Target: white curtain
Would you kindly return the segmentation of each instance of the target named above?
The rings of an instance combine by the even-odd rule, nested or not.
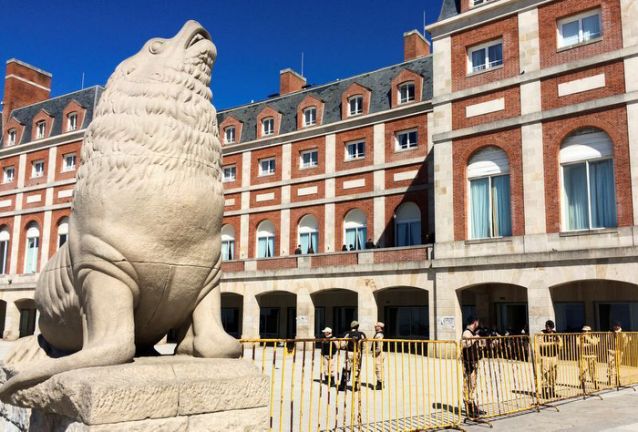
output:
[[[565,195],[565,200],[567,209],[566,216],[566,224],[568,230],[575,230],[588,229],[588,209],[587,182],[586,163],[567,165],[563,166],[563,179]]]
[[[234,241],[230,240],[226,241],[222,241],[222,260],[233,260],[234,258]]]
[[[258,258],[266,258],[274,256],[274,236],[266,236],[258,238]]]
[[[613,166],[611,159],[589,163],[589,181],[591,205],[592,228],[616,227],[617,221]]]
[[[471,229],[471,239],[477,239],[490,237],[489,204],[489,179],[486,178],[471,180],[470,183]]]
[[[492,207],[494,235],[495,237],[512,235],[510,199],[510,175],[505,175],[503,176],[497,176],[492,178]]]

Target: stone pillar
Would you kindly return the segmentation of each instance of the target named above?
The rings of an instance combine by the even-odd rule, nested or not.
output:
[[[538,268],[528,270],[534,274],[527,278],[528,315],[529,333],[532,334],[540,331],[544,328],[545,323],[548,319],[555,320],[555,313],[550,291],[546,283],[547,277],[545,274],[545,269]]]
[[[364,332],[370,338],[374,333],[374,325],[377,320],[378,310],[376,301],[373,290],[377,287],[373,279],[364,279],[361,284],[357,287],[358,297],[358,321],[360,325],[360,330]]]
[[[260,309],[256,296],[246,291],[243,296],[243,306],[242,310],[243,314],[242,321],[242,339],[252,339],[259,338],[260,334],[259,333]]]
[[[544,177],[542,124],[538,123],[527,125],[522,126],[522,154],[524,201],[525,217],[525,234],[544,234],[546,231]]]
[[[453,172],[452,141],[448,141],[435,144],[434,151],[434,174],[435,180],[434,185],[435,227],[435,241],[438,243],[450,242],[454,240],[454,217],[453,194]]]
[[[315,333],[314,325],[315,323],[315,313],[314,304],[310,295],[307,289],[301,288],[297,293],[296,298],[297,302],[296,307],[297,316],[296,317],[296,338],[300,339],[315,338]]]
[[[435,281],[435,317],[436,325],[434,334],[431,337],[438,340],[459,340],[464,326],[462,320],[461,308],[455,288],[450,279],[447,272],[436,272]]]
[[[634,0],[620,0],[621,8],[622,35],[623,37],[623,47],[628,47],[638,45],[638,3]]]
[[[6,309],[5,324],[5,328],[3,336],[3,339],[8,340],[16,340],[19,336],[20,312],[16,305],[13,301],[7,301]]]

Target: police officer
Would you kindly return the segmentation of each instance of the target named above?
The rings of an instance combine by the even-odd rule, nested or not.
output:
[[[362,342],[366,337],[366,335],[358,330],[360,324],[355,320],[350,323],[350,330],[344,334],[343,338],[349,340],[342,342],[342,348],[345,348],[347,352],[344,366],[339,387],[340,392],[345,390],[353,368],[354,366],[353,385],[354,392],[359,390],[359,376],[361,365],[360,359],[361,355]]]
[[[466,408],[467,417],[474,419],[478,418],[484,412],[480,410],[475,400],[476,387],[477,383],[477,372],[479,361],[480,347],[485,344],[477,332],[479,328],[479,320],[474,317],[470,317],[467,322],[467,325],[462,334],[462,350],[464,378],[464,400]]]
[[[322,382],[323,382],[329,385],[336,385],[337,381],[337,375],[334,360],[335,356],[338,355],[338,347],[334,339],[331,327],[327,327],[322,330],[324,340],[321,341],[322,369]]]
[[[375,370],[376,379],[377,379],[375,390],[383,390],[383,368],[384,354],[383,356],[384,322],[377,322],[375,325],[375,329],[374,342],[372,345],[372,351],[374,356]]]
[[[591,327],[587,325],[582,327],[582,334],[578,337],[579,359],[579,368],[581,385],[584,393],[586,393],[586,384],[588,376],[597,391],[598,387],[597,374],[597,349],[600,339],[591,333]]]
[[[544,399],[551,399],[556,397],[555,390],[558,368],[558,355],[563,346],[562,338],[556,334],[554,321],[548,320],[545,324],[545,329],[542,330],[542,334],[539,339],[539,352],[540,356],[542,377],[541,396]]]

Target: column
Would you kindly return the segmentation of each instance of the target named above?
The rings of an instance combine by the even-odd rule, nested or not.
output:
[[[244,339],[254,339],[259,338],[260,309],[256,296],[248,292],[245,292],[243,296],[242,337]]]
[[[280,256],[284,256],[289,255],[290,241],[290,209],[282,209],[280,213],[280,222],[279,226],[280,238]]]
[[[357,315],[360,326],[360,330],[370,337],[374,335],[374,325],[377,320],[378,314],[376,299],[373,291],[376,285],[373,279],[362,279],[358,285],[357,289],[358,297],[358,308]]]
[[[434,319],[436,323],[434,334],[431,334],[431,338],[439,340],[459,340],[464,326],[462,320],[462,314],[459,300],[453,284],[449,277],[447,271],[438,271],[435,277],[434,311],[430,313],[435,313]]]
[[[545,273],[545,269],[533,269],[529,270],[535,274],[530,278],[528,278],[527,289],[529,333],[532,334],[541,330],[545,327],[545,322],[550,319],[555,321],[555,313],[550,291],[546,282]]]
[[[314,338],[315,334],[314,323],[315,325],[315,313],[314,304],[310,295],[310,294],[306,288],[301,288],[297,291],[296,302],[297,300],[296,309],[297,314],[296,319],[296,338],[300,339],[307,338]],[[311,349],[313,347],[307,347]]]
[[[450,242],[454,240],[454,217],[453,194],[453,169],[452,140],[435,144],[434,151],[434,185],[435,229],[435,241],[438,243]]]
[[[325,248],[324,252],[332,252],[340,249],[340,245],[335,245],[335,206],[334,202],[328,202],[324,207],[324,242]],[[335,154],[336,138],[335,134],[330,134],[325,136],[325,153],[326,175],[331,175],[335,173]],[[335,177],[330,177],[325,179],[325,198],[329,201],[335,199]]]
[[[523,189],[524,196],[525,222],[525,234],[542,234],[546,232],[546,221],[544,180],[543,141],[542,126],[541,122],[523,126],[521,131],[522,141]]]
[[[633,215],[633,224],[638,226],[638,103],[631,103],[626,106],[629,144],[630,172],[631,177],[632,193]]]

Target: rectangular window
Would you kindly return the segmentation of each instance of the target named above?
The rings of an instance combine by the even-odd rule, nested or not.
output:
[[[17,137],[17,133],[15,129],[12,129],[8,131],[8,133],[7,146],[11,146],[16,144]]]
[[[231,126],[224,129],[224,141],[226,144],[230,144],[235,143],[235,126]]]
[[[259,176],[264,176],[271,175],[275,174],[275,159],[273,158],[269,158],[267,159],[263,159],[259,160]]]
[[[399,90],[399,103],[402,104],[410,102],[415,100],[415,86],[413,82],[408,82],[400,85]]]
[[[39,245],[39,237],[28,237],[27,240],[27,248],[25,266],[24,273],[35,273],[37,270],[37,265]]]
[[[303,123],[304,127],[306,127],[311,126],[316,124],[316,109],[315,107],[311,107],[306,109],[303,111]]]
[[[468,49],[468,73],[474,73],[495,68],[503,65],[502,41],[498,40],[472,47]]]
[[[600,10],[596,10],[563,19],[558,22],[558,48],[568,47],[593,40],[602,37],[600,14]]]
[[[616,227],[617,221],[615,190],[612,159],[605,159],[571,164],[562,166],[563,174],[563,187],[564,219],[566,230],[583,230]]]
[[[257,254],[257,258],[268,258],[274,256],[274,236],[269,236],[265,235],[258,238],[258,243],[257,245],[258,249]]]
[[[76,111],[68,114],[67,119],[67,131],[73,131],[77,129],[77,115]]]
[[[3,183],[10,183],[14,181],[15,169],[13,166],[8,166],[10,167],[5,167],[3,170]]]
[[[44,174],[44,161],[39,160],[41,161],[34,161],[32,164],[32,170],[31,177],[34,178],[38,178],[43,176]]]
[[[230,261],[234,259],[234,254],[235,244],[234,240],[226,240],[222,241],[222,251],[221,249],[222,255],[222,260],[226,261]]]
[[[397,151],[406,150],[412,148],[416,148],[418,143],[418,134],[416,130],[406,131],[398,132],[395,136],[395,150]]]
[[[470,180],[470,239],[478,239],[494,237],[503,237],[512,235],[510,202],[510,175],[497,176],[480,178]]]
[[[346,143],[346,160],[360,159],[365,157],[365,141],[355,141],[357,142]]]
[[[233,165],[231,166],[223,167],[223,182],[232,182],[236,180],[236,167],[237,166]]]
[[[0,242],[0,273],[3,274],[7,274],[8,272],[7,262],[8,260],[8,247],[9,241],[7,240],[3,240],[1,241]]]
[[[63,164],[62,171],[65,172],[71,171],[75,170],[76,166],[76,157],[75,153],[69,153],[71,154],[67,154],[63,155]]]
[[[349,99],[348,103],[349,107],[349,116],[353,116],[357,115],[362,114],[363,110],[362,105],[363,107],[363,97],[361,96],[354,96]]]
[[[272,118],[267,118],[263,120],[262,121],[262,136],[266,136],[274,134],[274,119]]]
[[[45,135],[46,122],[42,121],[36,123],[36,139],[42,139],[46,136]]]
[[[318,166],[318,149],[312,149],[314,150],[303,151],[300,156],[300,168],[310,168]]]

